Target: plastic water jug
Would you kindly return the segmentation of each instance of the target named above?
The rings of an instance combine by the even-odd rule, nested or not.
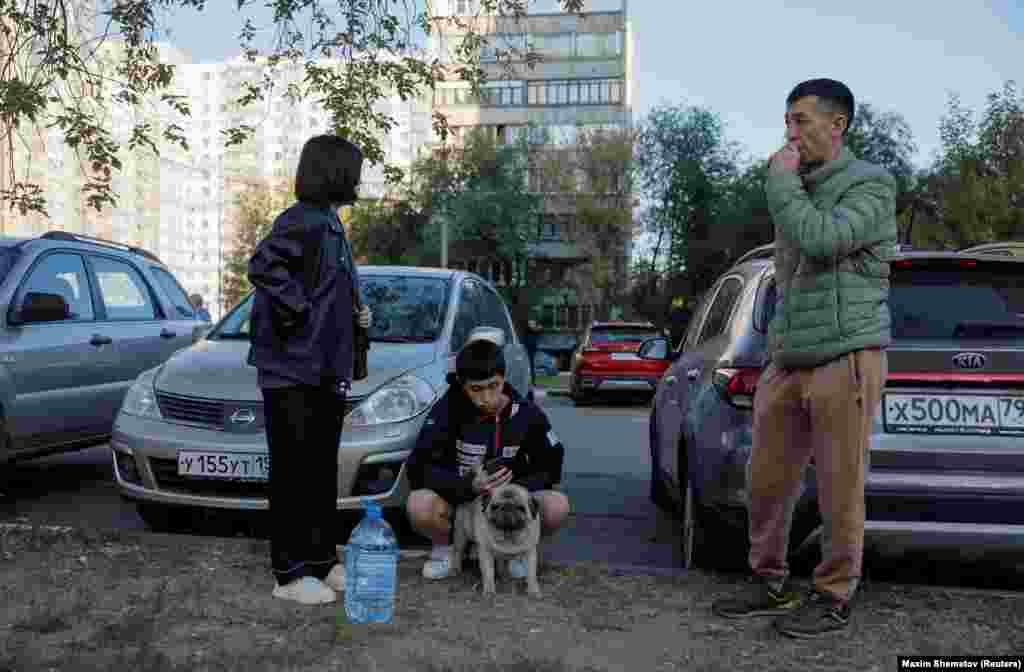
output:
[[[399,556],[399,547],[393,529],[383,517],[382,509],[372,500],[364,500],[365,515],[351,534],[345,551],[346,587],[343,603],[349,623],[390,623],[392,619],[397,578],[397,564]]]

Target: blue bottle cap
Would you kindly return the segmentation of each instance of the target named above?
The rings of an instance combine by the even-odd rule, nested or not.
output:
[[[379,519],[383,517],[383,512],[380,506],[374,500],[366,498],[368,499],[363,499],[363,504],[367,517],[375,519]]]

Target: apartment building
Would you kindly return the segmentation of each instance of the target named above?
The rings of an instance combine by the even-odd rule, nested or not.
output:
[[[59,129],[25,128],[15,147],[14,163],[20,178],[42,186],[49,215],[22,215],[0,207],[0,235],[23,236],[61,229],[142,246],[154,252],[171,267],[189,293],[201,293],[215,318],[222,312],[222,261],[235,240],[238,196],[256,185],[290,194],[301,147],[308,138],[331,128],[329,114],[314,100],[294,101],[286,95],[289,84],[298,84],[304,75],[299,67],[281,67],[270,71],[275,86],[265,100],[240,109],[236,103],[247,82],[260,81],[268,71],[265,63],[239,59],[216,63],[193,63],[188,54],[169,44],[159,44],[160,60],[176,66],[173,92],[187,97],[191,113],[187,118],[150,99],[131,109],[108,98],[97,101],[115,142],[119,143],[123,167],[112,177],[118,204],[96,211],[88,206],[81,191],[89,168],[66,143]],[[430,99],[401,100],[395,96],[380,101],[378,109],[391,115],[397,124],[382,141],[388,162],[408,170],[420,147],[428,146],[432,134]],[[180,125],[189,149],[161,141],[159,156],[147,148],[127,149],[132,128],[139,122],[151,123],[158,133],[172,123]],[[385,191],[383,167],[365,165],[361,191],[362,197],[382,197]],[[244,124],[255,129],[251,139],[239,145],[225,146],[224,130]],[[116,56],[121,46],[112,41],[104,46],[106,56]]]
[[[456,141],[470,127],[486,127],[500,141],[509,142],[525,134],[544,151],[556,152],[574,143],[579,129],[629,129],[632,125],[631,31],[624,1],[617,9],[580,14],[538,13],[519,18],[481,15],[478,0],[441,0],[435,3],[435,28],[430,47],[442,63],[452,63],[468,22],[488,37],[489,44],[480,54],[481,65],[488,76],[481,98],[475,100],[468,84],[454,77],[437,85],[433,107],[446,115]],[[538,223],[537,241],[530,244],[530,275],[554,285],[530,314],[551,331],[565,331],[565,347],[575,339],[571,336],[594,317],[594,296],[577,274],[588,261],[587,253],[572,242],[568,234],[576,215],[568,201],[545,187],[537,176],[531,175],[530,190],[544,194],[544,211]],[[453,254],[453,264],[479,271],[500,285],[508,274],[488,256],[458,258]],[[625,281],[631,241],[624,239],[622,258],[614,260],[619,276]],[[542,59],[531,68],[516,54],[533,52]],[[500,57],[499,49],[512,55],[511,63]]]

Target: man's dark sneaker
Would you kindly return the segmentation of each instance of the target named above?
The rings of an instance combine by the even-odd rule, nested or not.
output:
[[[798,608],[778,619],[775,623],[776,629],[783,634],[796,638],[812,638],[824,636],[845,629],[849,623],[850,611],[849,604],[825,592],[812,591]]]
[[[782,590],[775,590],[765,582],[758,581],[750,586],[750,594],[737,598],[720,600],[713,604],[713,612],[717,615],[722,617],[736,619],[759,616],[774,616],[791,611],[800,605],[801,599],[798,593]]]

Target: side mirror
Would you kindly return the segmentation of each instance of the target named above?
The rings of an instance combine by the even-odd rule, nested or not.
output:
[[[68,305],[63,296],[57,294],[38,292],[28,292],[20,310],[15,313],[12,323],[16,324],[61,321],[71,318],[71,313]]]
[[[502,329],[494,327],[483,326],[472,329],[466,341],[466,344],[476,340],[488,340],[492,342],[500,348],[504,348],[506,344],[505,332]]]
[[[193,328],[192,337],[192,343],[194,344],[205,338],[212,330],[212,325],[205,324]]]
[[[638,355],[641,359],[656,360],[671,360],[675,359],[674,354],[671,350],[669,340],[664,337],[653,337],[642,342],[638,350]]]

